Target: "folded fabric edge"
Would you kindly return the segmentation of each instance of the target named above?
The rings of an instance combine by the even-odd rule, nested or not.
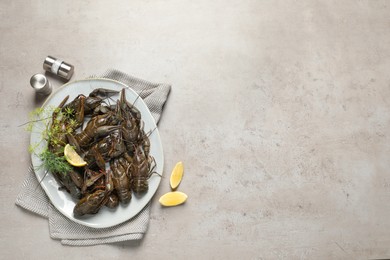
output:
[[[40,186],[38,181],[36,178],[32,164],[30,163],[26,177],[23,182],[19,192],[15,201],[15,205],[43,217],[47,218],[49,217],[48,212],[48,205],[49,201],[44,192]]]
[[[123,78],[124,79],[128,82],[135,82],[143,84],[148,85],[153,88],[161,84],[157,83],[154,83],[137,77],[131,76],[119,70],[115,69],[108,69],[103,73],[99,75],[94,74],[94,75],[89,76],[88,78],[105,78],[120,81],[122,82]]]
[[[146,92],[142,93],[143,91],[150,90],[158,88],[167,88],[167,92],[166,97],[169,93],[171,88],[171,84],[163,83],[157,83],[145,80],[137,77],[131,76],[119,70],[115,69],[109,69],[99,76],[95,75],[92,75],[88,78],[104,78],[118,81],[122,83],[135,90],[144,99],[152,93],[152,92],[148,93]]]
[[[156,83],[133,76],[127,74],[117,69],[107,69],[100,77],[112,79],[117,80],[125,80],[128,82],[133,82],[140,83],[143,85],[147,85],[154,89],[156,87],[161,84],[160,83]]]
[[[103,244],[109,244],[127,241],[133,245],[138,245],[142,239],[144,234],[145,233],[131,233],[133,234],[118,235],[105,238],[87,239],[63,239],[61,240],[61,244],[71,246],[91,246]]]
[[[32,205],[22,200],[18,197],[15,202],[15,205],[21,208],[30,212],[38,215],[45,218],[48,218],[48,212],[44,212],[44,210],[41,210],[35,207],[35,205]]]

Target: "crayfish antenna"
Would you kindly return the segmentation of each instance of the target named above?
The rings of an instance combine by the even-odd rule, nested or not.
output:
[[[157,126],[156,125],[155,127],[144,135],[147,135],[145,136],[149,138],[153,132],[157,129]]]
[[[62,108],[65,104],[69,98],[69,95],[67,95],[58,106],[58,108]]]
[[[81,153],[81,149],[79,144],[76,139],[71,133],[67,133],[66,136],[67,139],[70,145],[74,146],[76,151],[79,155]]]
[[[144,91],[148,90],[146,86],[145,88],[143,88],[138,94],[137,92],[137,96],[132,105],[134,106],[136,102],[141,96],[144,92]],[[149,95],[144,96],[146,97]]]
[[[157,174],[158,176],[162,177],[162,174],[161,174],[156,171],[155,170],[155,169],[157,165],[157,164],[154,157],[150,156],[150,157],[152,160],[153,167],[152,167],[148,176],[149,179],[153,174]]]
[[[46,176],[47,176],[49,172],[50,171],[46,170],[43,177],[42,178],[38,183],[36,187],[35,186],[35,190],[39,187]]]
[[[140,98],[142,93],[146,90],[146,86],[144,89],[143,88],[139,94],[137,92],[137,96],[133,103],[134,106],[136,102],[139,98]]]

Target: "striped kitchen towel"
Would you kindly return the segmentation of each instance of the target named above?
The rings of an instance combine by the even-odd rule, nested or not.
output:
[[[16,205],[48,219],[49,223],[50,236],[54,239],[61,240],[61,244],[75,246],[87,246],[127,241],[132,244],[136,244],[143,238],[148,226],[150,215],[150,203],[145,206],[135,217],[123,223],[113,227],[96,229],[76,223],[66,217],[57,210],[52,204],[38,182],[31,166],[16,200]],[[90,78],[103,78],[112,79],[123,83],[131,88],[141,96],[148,107],[157,124],[163,111],[164,105],[170,93],[171,86],[167,84],[158,84],[139,79],[117,70],[109,70],[100,76],[93,76]]]

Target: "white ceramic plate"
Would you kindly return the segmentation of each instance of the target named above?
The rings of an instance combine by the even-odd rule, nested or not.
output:
[[[41,185],[44,190],[55,207],[64,215],[73,221],[89,227],[98,228],[103,228],[115,226],[132,218],[144,208],[152,198],[156,191],[160,182],[163,170],[163,151],[159,133],[154,120],[148,108],[142,99],[138,98],[135,105],[141,113],[145,132],[155,129],[150,136],[151,149],[149,154],[154,157],[156,161],[156,166],[155,171],[161,175],[153,174],[149,180],[149,190],[144,194],[138,197],[133,194],[131,202],[127,205],[120,204],[117,208],[113,210],[103,206],[98,213],[94,215],[90,215],[80,218],[75,218],[73,214],[73,209],[77,201],[71,198],[70,194],[63,190],[59,190],[59,185],[50,173],[44,177],[46,170],[41,166],[42,162],[37,155],[32,154],[32,162],[38,181],[42,180]],[[80,94],[88,95],[92,91],[97,88],[105,88],[119,91],[123,88],[126,88],[126,99],[132,104],[138,96],[134,91],[125,85],[116,81],[105,79],[90,79],[72,82],[64,85],[51,95],[44,104],[43,107],[57,107],[66,96],[69,95],[68,103]],[[50,119],[34,124],[32,131],[30,143],[34,145],[40,142],[42,139],[41,133]],[[37,150],[45,149],[47,143],[42,141]],[[120,96],[118,95],[112,97],[115,101]]]

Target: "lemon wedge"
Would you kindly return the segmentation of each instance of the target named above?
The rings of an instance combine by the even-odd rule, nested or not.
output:
[[[185,193],[177,191],[173,191],[175,192],[169,192],[160,197],[159,201],[161,205],[168,207],[171,206],[175,206],[179,205],[183,203],[187,200],[188,196]]]
[[[172,190],[175,190],[179,185],[182,179],[183,175],[184,167],[182,162],[178,162],[175,166],[173,170],[172,171],[170,178],[170,185]]]
[[[70,144],[67,144],[64,149],[64,154],[65,158],[68,162],[70,164],[77,167],[81,167],[87,165],[87,164],[74,149]]]

